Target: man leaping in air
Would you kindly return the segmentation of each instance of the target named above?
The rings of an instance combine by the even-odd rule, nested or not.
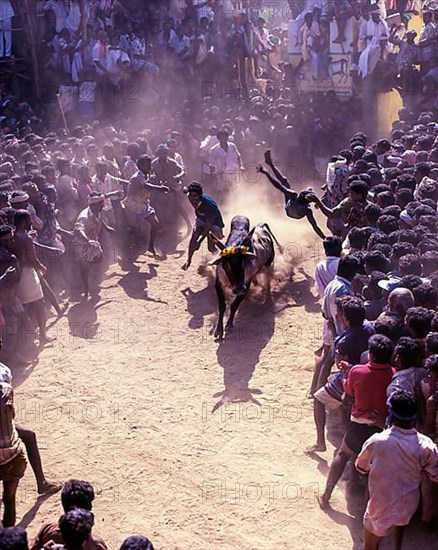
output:
[[[271,150],[265,151],[265,162],[271,169],[277,179],[271,176],[271,174],[261,166],[258,167],[258,171],[266,176],[275,188],[279,190],[283,193],[285,200],[285,208],[287,216],[294,219],[301,219],[305,216],[314,230],[320,238],[324,239],[325,235],[317,224],[312,210],[307,197],[309,193],[314,192],[310,189],[298,193],[291,189],[288,181],[275,166],[271,157]]]

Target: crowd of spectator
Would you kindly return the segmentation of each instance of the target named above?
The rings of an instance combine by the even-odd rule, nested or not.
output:
[[[190,180],[200,181],[214,198],[223,202],[240,188],[263,185],[253,170],[269,147],[295,188],[311,178],[315,192],[306,195],[326,217],[331,236],[323,240],[327,258],[317,266],[315,278],[323,309],[325,328],[312,385],[317,441],[309,452],[325,451],[326,410],[336,410],[346,434],[331,467],[321,503],[325,508],[350,456],[357,456],[357,470],[369,476],[370,499],[365,516],[365,548],[371,550],[395,527],[407,526],[418,506],[421,486],[422,520],[431,523],[438,498],[432,482],[438,480],[437,422],[438,336],[438,260],[437,217],[438,185],[438,126],[435,94],[403,95],[404,105],[387,139],[374,140],[361,132],[360,99],[340,100],[333,91],[309,95],[297,93],[294,69],[284,55],[286,40],[282,27],[266,27],[262,2],[248,2],[237,15],[232,2],[125,2],[114,0],[49,0],[40,3],[39,33],[44,54],[46,104],[32,106],[3,88],[0,124],[0,300],[1,360],[12,368],[27,361],[23,348],[41,349],[52,338],[45,324],[51,307],[60,317],[71,302],[82,300],[99,303],[99,285],[107,267],[118,260],[128,271],[137,255],[147,252],[165,260],[168,236],[177,236],[182,221],[190,227],[183,187]],[[15,493],[26,464],[24,445],[41,493],[59,489],[59,484],[45,481],[34,433],[13,424],[12,374],[4,366],[0,407],[7,420],[1,432],[0,475],[6,494],[3,526],[15,524]],[[105,548],[104,542],[91,535],[93,490],[89,483],[72,480],[63,486],[62,501],[65,512],[58,524],[44,525],[31,548]],[[394,76],[408,82],[407,73],[418,71],[426,86],[436,81],[436,9],[410,6],[401,15],[422,10],[424,25],[418,44],[401,23],[395,28],[375,20],[387,41],[400,50],[392,52],[398,68]],[[0,531],[0,549],[27,549],[26,534],[18,529]],[[124,542],[122,550],[152,549],[148,540],[137,536]],[[9,28],[1,18],[1,41],[10,56]],[[363,5],[360,17],[373,12]]]

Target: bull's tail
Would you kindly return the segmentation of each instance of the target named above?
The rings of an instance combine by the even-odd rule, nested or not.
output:
[[[283,254],[283,248],[273,233],[270,227],[267,223],[264,223],[264,226],[267,230],[271,236],[274,242],[277,246],[281,254]]]

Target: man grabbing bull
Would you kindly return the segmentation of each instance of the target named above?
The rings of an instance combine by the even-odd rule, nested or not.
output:
[[[208,243],[208,250],[212,253],[216,251],[216,246],[209,234],[211,231],[219,240],[224,238],[222,231],[224,224],[222,216],[218,206],[212,198],[204,194],[202,184],[194,182],[182,190],[186,193],[189,201],[195,210],[196,218],[195,224],[189,246],[187,262],[181,268],[186,271],[190,266],[194,252],[199,249],[203,240],[207,237]]]

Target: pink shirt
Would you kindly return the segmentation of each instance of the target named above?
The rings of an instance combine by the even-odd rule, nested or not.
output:
[[[420,499],[419,485],[424,472],[434,482],[438,482],[438,448],[429,437],[417,432],[414,428],[408,430],[394,426],[390,428],[372,436],[364,443],[362,450],[356,461],[356,468],[363,473],[369,473],[368,483],[370,496],[364,516],[364,526],[377,536],[385,536],[392,527],[407,525],[410,521],[418,506]]]

